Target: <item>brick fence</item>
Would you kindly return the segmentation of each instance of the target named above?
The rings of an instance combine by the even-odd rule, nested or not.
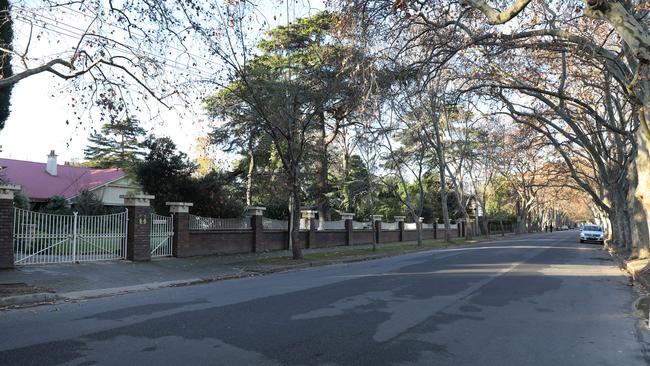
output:
[[[175,231],[174,236],[174,256],[183,257],[207,255],[234,254],[283,250],[289,249],[288,244],[289,230],[275,230],[264,229],[262,222],[263,208],[255,207],[250,217],[250,229],[244,230],[191,230],[188,224],[189,220],[189,212],[174,212]],[[300,230],[299,237],[299,243],[302,248],[323,248],[341,246],[349,246],[371,244],[375,241],[379,243],[417,241],[417,230],[405,230],[404,220],[399,221],[398,230],[389,230],[383,229],[380,220],[374,220],[374,228],[357,230],[353,229],[352,216],[345,218],[344,229],[334,230],[317,230],[315,219],[311,216],[305,218],[308,223],[308,229]],[[433,228],[422,229],[422,240],[444,238],[444,229],[438,229],[435,224]],[[465,235],[465,226],[460,222],[457,228],[450,229],[450,238],[457,238]]]
[[[10,185],[0,185],[0,269],[10,268],[14,267],[13,231],[14,223],[14,205],[13,207],[14,192],[18,191],[21,187]]]
[[[248,253],[285,250],[289,249],[289,230],[265,229],[263,223],[263,207],[249,207],[249,224],[247,229],[237,230],[190,230],[190,209],[192,203],[168,202],[173,219],[174,228],[172,254],[176,257]],[[388,229],[382,226],[381,216],[373,216],[372,227],[364,229],[354,229],[353,214],[342,214],[344,221],[341,229],[331,230],[318,230],[314,211],[304,211],[303,215],[307,228],[299,231],[299,245],[303,248],[325,248],[330,247],[363,245],[375,243],[404,242],[417,240],[417,231],[405,229],[404,217],[394,217],[397,221],[397,229]],[[150,251],[149,220],[150,209],[149,201],[155,197],[144,195],[130,195],[125,197],[125,202],[129,209],[127,237],[127,259],[135,261],[147,261],[151,259]],[[13,195],[19,186],[0,186],[0,268],[14,268],[13,232],[14,218]],[[434,224],[432,228],[422,228],[422,240],[444,238],[445,231]],[[450,229],[449,238],[463,237],[467,229],[461,220],[456,228]]]

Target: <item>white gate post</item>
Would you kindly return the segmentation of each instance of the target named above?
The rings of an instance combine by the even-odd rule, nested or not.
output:
[[[78,234],[78,212],[74,212],[73,224],[73,228],[72,249],[72,262],[75,263],[76,261],[77,238]]]

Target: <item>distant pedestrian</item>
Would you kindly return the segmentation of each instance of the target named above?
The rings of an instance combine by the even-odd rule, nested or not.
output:
[[[548,232],[548,225],[545,225],[544,230],[545,228],[545,232]]]
[[[552,234],[553,230],[553,226],[554,225],[550,224],[550,231]]]

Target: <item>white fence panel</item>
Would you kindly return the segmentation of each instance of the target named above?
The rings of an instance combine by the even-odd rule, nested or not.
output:
[[[372,222],[363,222],[353,221],[353,230],[364,230],[373,229],[373,225]]]
[[[417,230],[417,224],[415,223],[405,223],[404,226],[404,230],[407,231],[413,231]]]
[[[443,230],[445,229],[445,225],[443,224],[437,224],[437,228],[439,229],[443,229]],[[458,228],[458,224],[450,224],[450,229],[456,229]]]
[[[82,216],[75,213],[71,215],[60,215],[41,213],[16,208],[14,220],[14,252],[16,265],[81,262],[82,261],[96,261],[125,258],[126,250],[127,212],[108,215],[88,216]]]
[[[398,222],[382,222],[381,227],[382,225],[382,230],[397,230],[399,229],[399,225]]]
[[[344,230],[345,228],[345,220],[340,220],[336,221],[324,221],[322,230]]]
[[[405,230],[409,231],[413,231],[417,230],[417,226],[416,223],[405,223],[404,226],[405,226]],[[424,230],[429,229],[433,229],[435,224],[431,223],[430,224],[422,223],[421,225],[421,229]],[[438,225],[438,228],[440,228],[440,225]]]
[[[266,230],[288,230],[288,226],[289,224],[287,220],[279,220],[267,218],[263,218],[263,228]]]
[[[151,215],[150,244],[151,257],[161,257],[172,256],[172,243],[174,231],[173,230],[173,217],[163,216],[153,213]]]
[[[250,230],[250,218],[216,218],[204,217],[193,215],[189,215],[189,229],[192,230]]]

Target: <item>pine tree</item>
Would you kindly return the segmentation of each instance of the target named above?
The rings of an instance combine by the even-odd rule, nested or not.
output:
[[[139,126],[139,121],[133,117],[122,120],[104,124],[101,130],[92,134],[89,138],[89,143],[84,152],[85,158],[89,161],[92,166],[103,168],[113,167],[122,168],[130,168],[141,158],[143,145],[141,140],[145,135],[145,130]]]

